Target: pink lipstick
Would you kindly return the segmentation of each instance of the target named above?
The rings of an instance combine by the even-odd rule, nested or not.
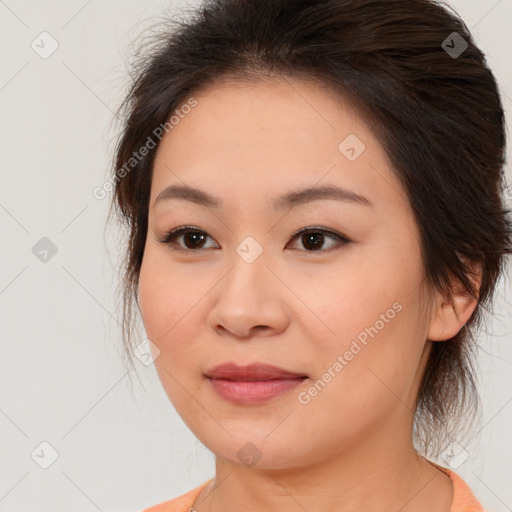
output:
[[[242,366],[229,362],[217,366],[204,373],[216,393],[223,398],[229,401],[240,404],[258,404],[269,400],[295,388],[308,378],[305,374],[285,370],[276,366],[260,363],[254,363]]]

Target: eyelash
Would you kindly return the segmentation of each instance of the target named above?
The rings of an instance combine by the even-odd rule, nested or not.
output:
[[[198,252],[208,250],[199,248],[198,249],[180,248],[172,247],[173,241],[181,235],[189,233],[197,233],[209,236],[205,231],[193,226],[182,226],[173,229],[165,234],[163,238],[156,240],[159,242],[168,245],[173,250],[185,252]],[[307,228],[302,228],[293,234],[291,240],[293,240],[301,235],[309,233],[320,233],[336,240],[343,246],[353,241],[341,234],[319,227],[309,227]],[[336,247],[328,249],[312,250],[307,250],[304,252],[315,253],[325,253],[336,249]]]

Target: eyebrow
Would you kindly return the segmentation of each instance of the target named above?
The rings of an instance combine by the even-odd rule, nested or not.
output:
[[[289,192],[277,198],[272,201],[272,207],[276,210],[281,210],[287,208],[294,208],[313,201],[330,199],[359,204],[372,208],[374,208],[373,203],[365,197],[358,194],[351,190],[333,185],[324,186],[301,189]],[[199,189],[185,185],[174,184],[167,187],[161,191],[155,200],[153,206],[161,201],[175,199],[188,201],[211,208],[217,209],[223,205],[221,199]]]

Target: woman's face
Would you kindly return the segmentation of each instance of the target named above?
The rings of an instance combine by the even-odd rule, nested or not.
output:
[[[282,468],[325,460],[359,446],[380,447],[392,437],[408,440],[417,388],[427,355],[425,345],[430,319],[422,305],[420,238],[410,205],[390,168],[386,155],[366,124],[344,103],[325,88],[309,82],[288,79],[265,83],[227,82],[210,87],[193,96],[197,101],[162,139],[155,158],[150,201],[148,231],[140,277],[139,301],[147,336],[157,346],[155,364],[164,389],[181,417],[203,444],[220,457],[238,465],[253,459],[259,467]],[[242,393],[236,396],[236,383],[229,384],[231,399],[220,395],[206,373],[226,361],[241,365],[264,362],[307,377],[291,382],[291,389],[264,399],[268,384],[260,384],[260,396],[254,383],[237,384]],[[169,186],[194,188],[215,199],[216,204],[201,204],[188,193],[159,195]],[[364,198],[358,200],[336,193],[314,195],[312,189],[343,188]],[[160,242],[173,227],[193,226],[189,233],[179,234],[168,244]],[[289,193],[310,190],[287,201]],[[303,228],[310,228],[309,233],[293,235]]]

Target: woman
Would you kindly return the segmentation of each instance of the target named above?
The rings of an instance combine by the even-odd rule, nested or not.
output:
[[[163,33],[144,61],[124,103],[126,123],[115,154],[115,206],[130,230],[126,249],[125,326],[127,357],[131,358],[130,318],[134,299],[140,310],[157,372],[170,401],[195,435],[216,457],[216,476],[181,497],[153,506],[145,512],[262,510],[353,511],[481,511],[481,504],[454,470],[428,460],[440,455],[449,467],[451,459],[463,456],[477,404],[472,366],[474,335],[512,248],[512,224],[503,205],[504,119],[497,84],[462,20],[430,0],[218,0],[205,3],[194,17]]]

